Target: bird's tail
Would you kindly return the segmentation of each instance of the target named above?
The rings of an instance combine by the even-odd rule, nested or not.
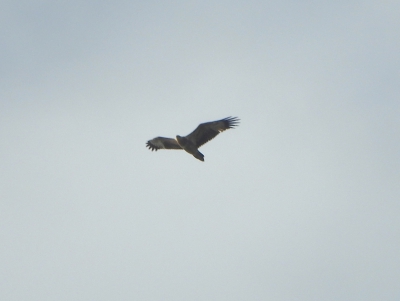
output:
[[[198,152],[192,155],[197,159],[201,161],[204,161],[204,156],[200,151],[196,151]]]

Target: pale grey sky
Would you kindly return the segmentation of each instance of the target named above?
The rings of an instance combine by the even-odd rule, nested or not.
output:
[[[392,1],[51,1],[38,1],[3,1],[0,7],[0,299],[9,301],[118,300],[274,300],[279,301],[400,300],[400,2]],[[190,133],[199,123],[223,118],[237,115],[241,120],[239,127],[225,132],[201,148],[206,159],[204,163],[181,151],[148,151],[145,141],[157,136],[173,137]]]

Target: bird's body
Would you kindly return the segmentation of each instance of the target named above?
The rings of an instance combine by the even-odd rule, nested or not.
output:
[[[184,150],[190,154],[191,154],[196,158],[202,161],[204,161],[204,155],[200,152],[196,146],[192,141],[185,137],[182,137],[178,135],[177,134],[176,139],[178,143],[182,148]]]
[[[228,117],[221,120],[210,122],[200,124],[193,132],[186,136],[181,136],[177,135],[175,139],[163,137],[157,137],[153,139],[148,141],[146,145],[149,149],[157,151],[159,149],[182,149],[192,155],[199,160],[204,161],[204,155],[197,149],[207,142],[211,140],[221,132],[234,127],[238,124],[239,120],[237,117]]]

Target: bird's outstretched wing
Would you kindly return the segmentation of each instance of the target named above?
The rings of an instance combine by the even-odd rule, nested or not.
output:
[[[239,118],[235,117],[228,117],[223,119],[216,121],[204,123],[200,124],[193,132],[185,137],[191,140],[198,148],[218,135],[219,133],[231,128],[233,128],[239,124]]]
[[[157,137],[153,139],[148,141],[146,144],[146,145],[149,149],[153,151],[155,150],[156,151],[160,149],[182,149],[175,139],[162,137]]]

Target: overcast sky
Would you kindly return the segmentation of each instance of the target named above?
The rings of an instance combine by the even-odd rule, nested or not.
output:
[[[339,301],[400,300],[400,1],[394,1],[107,1],[6,1],[0,6],[0,299],[39,301],[165,300],[169,301],[210,300]],[[205,163],[182,151],[174,150],[148,151],[145,142],[157,136],[173,137],[188,134],[200,123],[228,117],[237,115],[242,121],[236,129],[226,131],[200,149],[205,156]]]

